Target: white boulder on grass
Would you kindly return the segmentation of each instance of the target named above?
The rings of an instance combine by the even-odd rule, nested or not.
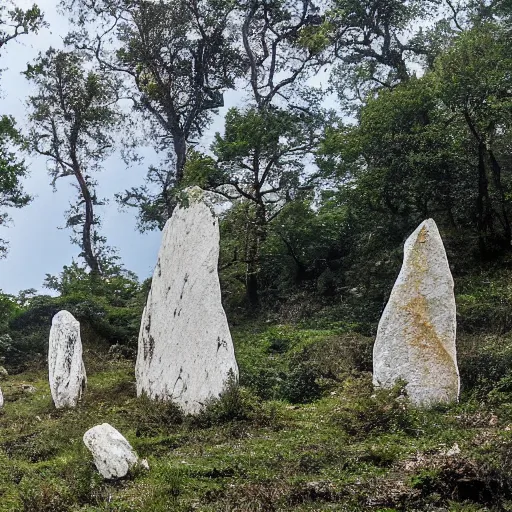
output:
[[[50,333],[48,356],[50,390],[56,408],[75,407],[80,399],[85,389],[87,381],[85,369],[82,359],[82,346],[80,336],[80,324],[69,311],[62,310],[53,317]]]
[[[221,301],[221,292],[217,269],[219,254],[219,223],[212,206],[201,189],[194,187],[186,191],[186,198],[176,209],[164,227],[160,250],[140,328],[136,369],[137,395],[146,394],[150,399],[173,400],[187,413],[196,414],[208,400],[219,396],[230,377],[236,380],[238,376],[238,368],[227,320]]]
[[[83,439],[84,443],[93,455],[94,462],[101,475],[106,479],[115,479],[125,477],[128,473],[139,461],[138,457],[129,443],[123,435],[108,423],[104,423],[96,426],[90,429],[84,434]]]
[[[407,392],[412,402],[418,405],[430,405],[458,401],[460,382],[456,354],[456,307],[454,295],[454,284],[443,243],[436,225],[432,219],[428,219],[418,227],[405,243],[403,264],[379,324],[373,352],[373,381],[376,386],[391,387],[399,380],[407,381]]]

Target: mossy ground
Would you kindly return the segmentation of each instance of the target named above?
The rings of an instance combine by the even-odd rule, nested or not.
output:
[[[85,400],[74,410],[57,411],[53,407],[44,368],[12,376],[0,383],[7,403],[0,414],[0,511],[54,512],[149,511],[376,511],[442,510],[459,511],[512,510],[512,411],[508,404],[508,379],[506,375],[495,385],[471,390],[465,391],[460,404],[428,410],[413,409],[401,395],[400,387],[390,391],[374,392],[366,370],[370,340],[346,332],[342,326],[321,330],[300,329],[287,326],[251,327],[235,330],[234,336],[241,372],[241,388],[232,387],[219,403],[213,404],[198,418],[184,418],[174,406],[135,398],[133,361],[108,359],[101,351],[85,350],[89,382]],[[114,425],[132,444],[140,456],[149,461],[150,471],[138,470],[122,481],[103,482],[81,440],[85,430],[104,421]],[[474,375],[479,366],[473,337],[464,363]],[[482,340],[480,349],[488,362],[489,346],[512,346],[511,339]],[[312,377],[316,386],[313,396],[308,390]],[[23,384],[36,387],[34,394],[23,389]]]

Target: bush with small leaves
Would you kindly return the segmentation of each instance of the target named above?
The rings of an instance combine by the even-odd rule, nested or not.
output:
[[[224,390],[220,397],[209,401],[197,416],[193,416],[189,418],[191,425],[202,427],[208,427],[219,424],[236,421],[249,421],[253,419],[257,416],[261,406],[259,399],[253,395],[250,391],[240,386],[237,380],[231,375],[227,382]]]
[[[282,382],[280,395],[285,399],[292,403],[305,403],[313,401],[321,396],[322,390],[317,381],[321,373],[316,365],[306,362],[301,362],[293,366],[287,375],[285,380]]]
[[[339,425],[350,435],[359,438],[374,434],[401,432],[411,435],[416,432],[418,419],[416,409],[410,404],[405,391],[405,383],[399,381],[392,389],[374,389],[370,374],[354,379],[349,379],[345,382],[340,405],[332,412],[332,420]]]
[[[137,405],[132,414],[133,421],[136,426],[136,433],[137,437],[149,437],[161,434],[167,434],[171,432],[175,426],[183,423],[184,415],[180,407],[172,401],[166,401],[152,400],[144,394],[137,398]]]

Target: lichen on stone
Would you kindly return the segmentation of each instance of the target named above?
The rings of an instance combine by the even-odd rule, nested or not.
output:
[[[434,221],[430,219],[421,224],[404,245],[404,262],[380,322],[374,349],[374,381],[375,385],[390,386],[400,379],[407,382],[407,390],[413,402],[425,405],[438,402],[448,402],[457,400],[459,391],[459,376],[456,359],[455,335],[456,331],[456,317],[453,281],[442,241]]]

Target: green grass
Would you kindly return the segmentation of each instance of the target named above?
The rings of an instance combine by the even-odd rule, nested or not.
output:
[[[7,403],[0,413],[0,511],[53,512],[268,511],[379,511],[440,510],[474,512],[512,509],[512,423],[506,378],[488,399],[467,390],[460,404],[428,410],[415,409],[399,397],[401,389],[375,393],[360,356],[368,341],[339,329],[310,330],[281,326],[260,327],[256,325],[235,331],[234,336],[243,387],[231,389],[221,401],[212,405],[198,418],[186,418],[171,404],[157,404],[135,397],[133,361],[110,361],[102,354],[86,350],[85,359],[89,381],[84,401],[74,410],[56,411],[52,404],[45,370],[10,376],[0,383]],[[128,478],[113,483],[101,480],[82,441],[83,433],[93,425],[109,422],[128,439],[140,456],[148,459],[150,470],[136,470]],[[317,376],[318,396],[312,398],[300,387],[308,383],[295,373],[297,363]],[[304,396],[304,402],[284,400],[291,385],[295,398]],[[22,390],[24,383],[36,387],[33,395]],[[445,454],[457,442],[460,454]],[[479,371],[472,351],[471,369]]]

